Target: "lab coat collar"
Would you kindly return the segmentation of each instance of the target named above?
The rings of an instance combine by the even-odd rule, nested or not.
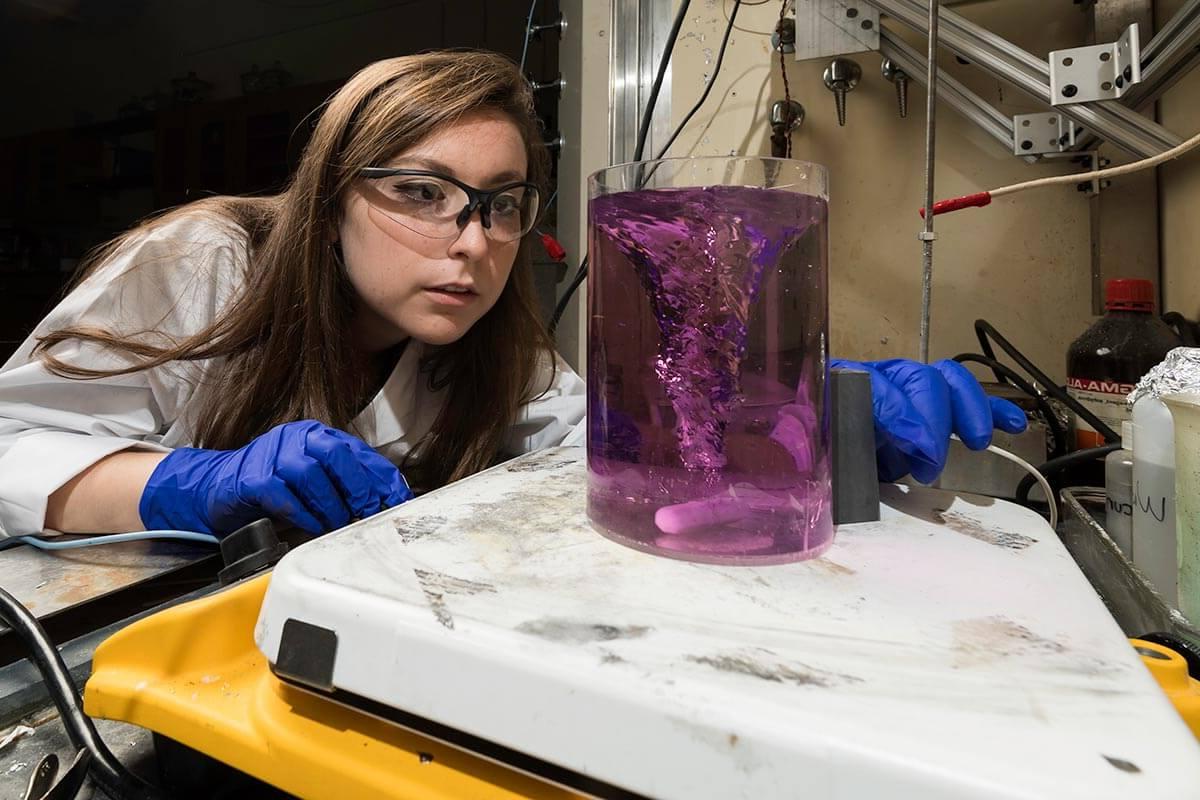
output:
[[[436,415],[439,407],[427,386],[428,376],[421,372],[421,362],[428,352],[424,344],[413,340],[404,350],[383,386],[370,403],[353,421],[354,430],[365,442],[377,448],[403,440],[410,448],[429,430]]]

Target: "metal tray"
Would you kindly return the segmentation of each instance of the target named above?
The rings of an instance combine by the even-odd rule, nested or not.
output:
[[[1063,520],[1060,526],[1060,535],[1069,552],[1124,632],[1132,638],[1154,632],[1171,633],[1200,648],[1200,629],[1164,600],[1109,536],[1099,521],[1103,518],[1105,498],[1103,491],[1090,487],[1061,489]]]

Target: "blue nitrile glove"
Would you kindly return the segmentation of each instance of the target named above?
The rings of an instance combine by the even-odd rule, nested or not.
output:
[[[1026,414],[1013,403],[986,395],[978,381],[964,366],[950,359],[928,365],[905,359],[897,359],[866,363],[832,359],[830,367],[860,370],[869,373],[872,391],[879,477],[885,483],[897,480],[910,472],[916,480],[927,484],[935,481],[947,462],[950,434],[955,434],[972,450],[984,450],[991,442],[993,428],[1016,434],[1026,429]]]
[[[414,497],[399,470],[362,440],[313,420],[282,423],[238,450],[176,449],[160,462],[150,477],[139,502],[139,514],[147,529],[177,529],[224,535],[265,516],[315,534],[330,531]]]

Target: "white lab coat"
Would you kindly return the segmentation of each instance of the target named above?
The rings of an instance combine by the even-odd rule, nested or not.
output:
[[[138,238],[106,263],[58,304],[0,370],[0,538],[42,532],[48,495],[101,458],[126,449],[161,451],[192,444],[194,415],[203,389],[195,388],[207,371],[221,366],[213,361],[163,367],[124,376],[87,380],[64,379],[48,371],[31,353],[39,336],[75,324],[153,337],[156,330],[181,338],[209,325],[245,282],[244,230],[214,215],[198,212],[171,222]],[[393,463],[398,463],[431,428],[443,402],[417,371],[424,347],[414,342],[407,347],[379,393],[354,421],[356,432]],[[524,407],[505,447],[513,455],[555,445],[583,443],[584,382],[560,360],[554,368],[550,390]],[[130,364],[129,357],[96,345],[67,341],[54,351],[62,360],[98,369]],[[535,385],[546,386],[545,376]]]

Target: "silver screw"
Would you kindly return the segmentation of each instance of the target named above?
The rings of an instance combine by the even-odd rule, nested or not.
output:
[[[842,58],[835,58],[824,71],[823,78],[826,87],[835,94],[839,125],[844,127],[846,118],[846,94],[854,89],[861,77],[861,68],[854,60]]]
[[[543,31],[553,29],[557,30],[560,38],[568,25],[564,15],[560,15],[558,19],[550,23],[538,24],[531,24],[528,29],[528,35],[535,36],[539,34]]]
[[[907,89],[909,80],[908,75],[891,60],[884,58],[881,64],[881,72],[884,78],[895,84],[900,118],[906,118],[908,107]]]
[[[553,80],[544,82],[530,82],[530,87],[532,91],[537,92],[552,89],[563,90],[566,86],[566,82],[561,74]]]
[[[790,101],[790,105],[786,104],[782,99],[772,104],[769,117],[771,129],[786,133],[792,133],[800,127],[805,117],[805,109],[800,103],[794,100]]]

